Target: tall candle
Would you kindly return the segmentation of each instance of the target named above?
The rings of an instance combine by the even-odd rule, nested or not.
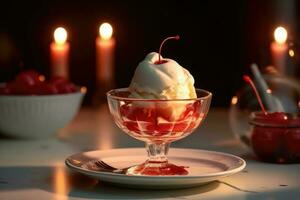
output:
[[[285,28],[281,27],[277,27],[274,32],[274,40],[271,44],[270,49],[271,47],[271,52],[273,64],[276,69],[282,74],[286,74],[288,69],[287,68],[286,63],[288,47],[287,42],[286,44],[288,34]]]
[[[67,32],[64,28],[60,27],[58,27],[54,32],[54,40],[51,44],[50,46],[51,60],[51,76],[60,76],[68,79],[69,77],[69,59],[68,61],[70,47],[69,43],[67,41]]]
[[[113,32],[113,30],[112,26],[108,23],[103,23],[99,28],[99,35],[96,39],[96,71],[97,85],[102,89],[100,90],[105,90],[110,89],[114,83],[114,62],[115,40],[112,36]]]

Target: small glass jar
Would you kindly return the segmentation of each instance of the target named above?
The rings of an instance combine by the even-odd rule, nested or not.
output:
[[[268,113],[267,115],[261,112],[252,112],[250,116],[250,123],[252,126],[250,138],[251,146],[254,152],[260,160],[267,162],[278,163],[300,163],[300,116],[296,114],[291,114],[280,112]]]
[[[252,126],[249,122],[254,120],[249,118],[252,114],[251,113],[261,110],[256,97],[251,87],[247,84],[243,84],[242,86],[232,98],[231,105],[229,111],[229,124],[232,132],[235,137],[240,141],[241,145],[247,149],[252,149],[251,144],[251,134],[255,123],[253,121]],[[272,96],[276,98],[282,105],[283,109],[285,113],[293,113],[293,116],[300,115],[300,80],[293,79],[289,77],[274,75],[264,74],[264,78],[269,88],[272,92]],[[271,109],[267,104],[266,98],[262,95],[262,99],[265,106],[268,112],[274,112],[279,111],[276,109]],[[261,125],[272,127],[272,123],[268,122],[259,125]],[[264,91],[260,88],[259,92],[261,95]],[[259,85],[256,81],[254,85]],[[287,115],[291,117],[291,114]]]

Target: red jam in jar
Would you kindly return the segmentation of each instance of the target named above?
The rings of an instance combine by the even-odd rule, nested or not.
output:
[[[263,161],[275,163],[300,163],[300,118],[299,114],[292,114],[281,112],[276,112],[264,114],[263,112],[253,112],[250,117],[250,124],[252,124],[251,141],[252,148],[257,157]]]

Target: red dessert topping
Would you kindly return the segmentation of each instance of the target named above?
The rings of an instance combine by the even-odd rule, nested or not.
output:
[[[188,175],[188,171],[184,168],[188,168],[189,167],[181,166],[177,166],[173,164],[168,163],[162,164],[163,165],[159,167],[154,165],[154,166],[146,166],[150,164],[151,165],[151,163],[144,163],[144,164],[137,166],[134,171],[136,172],[134,173],[138,173],[142,175],[154,176],[171,175]]]
[[[163,136],[170,137],[174,138],[183,136],[184,134],[189,133],[200,123],[202,118],[199,113],[200,108],[201,104],[197,102],[186,104],[186,109],[182,113],[176,121],[169,119],[170,114],[168,112],[171,110],[168,108],[144,107],[135,106],[131,104],[125,104],[120,107],[120,112],[123,117],[123,124],[128,130],[137,135],[143,135],[149,137]]]

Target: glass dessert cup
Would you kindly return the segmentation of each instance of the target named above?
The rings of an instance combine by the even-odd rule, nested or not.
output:
[[[188,171],[184,167],[175,165],[168,162],[167,156],[171,141],[172,142],[184,138],[193,132],[204,120],[208,112],[212,96],[210,92],[200,89],[196,89],[197,98],[191,99],[162,100],[154,99],[143,99],[131,98],[129,97],[130,93],[128,88],[110,90],[107,94],[108,103],[110,112],[115,122],[119,128],[132,137],[145,142],[148,155],[148,159],[142,164],[134,166],[128,169],[127,174],[130,175],[187,175]]]
[[[300,163],[300,118],[299,114],[290,114],[281,112],[269,113],[266,115],[261,112],[253,112],[250,116],[250,124],[252,125],[251,138],[251,145],[254,152],[260,160],[267,162],[278,163]]]

